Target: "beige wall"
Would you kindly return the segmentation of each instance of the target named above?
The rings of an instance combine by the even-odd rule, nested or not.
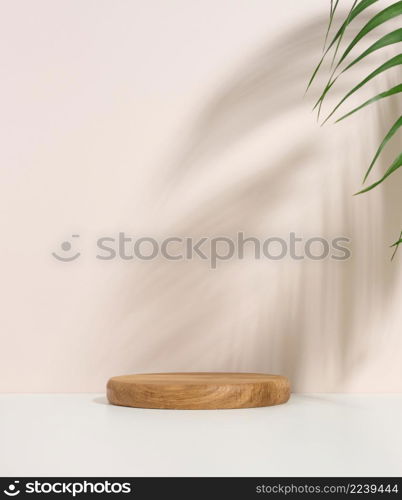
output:
[[[23,1],[3,2],[1,21],[1,168],[0,195],[1,243],[0,391],[102,391],[109,376],[130,372],[176,370],[240,370],[284,373],[291,378],[295,391],[402,391],[401,256],[391,265],[388,246],[401,228],[401,173],[368,197],[352,197],[380,140],[397,115],[396,102],[391,100],[376,109],[370,108],[341,125],[318,127],[310,111],[315,93],[303,100],[305,83],[320,52],[328,5],[322,0],[239,0]],[[99,236],[123,232],[138,236],[195,235],[234,235],[240,230],[260,236],[317,235],[331,238],[342,235],[352,238],[353,258],[347,262],[255,261],[251,258],[223,263],[213,272],[203,262],[106,262],[95,259],[94,243]],[[74,263],[60,263],[50,253],[75,232],[81,235],[76,244],[82,254]],[[397,145],[388,148],[377,168],[382,170],[397,152]],[[353,82],[347,79],[338,88],[345,91]],[[381,90],[387,81],[379,79],[373,86]],[[389,78],[398,81],[396,71]]]

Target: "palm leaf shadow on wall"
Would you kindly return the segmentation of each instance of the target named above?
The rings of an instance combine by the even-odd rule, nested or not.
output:
[[[320,17],[287,33],[252,56],[204,106],[173,159],[156,195],[161,200],[156,209],[166,220],[166,235],[200,236],[222,234],[233,237],[240,229],[249,234],[271,233],[270,220],[291,204],[296,213],[303,213],[294,223],[300,223],[312,192],[316,193],[320,235],[331,237],[338,232],[352,237],[360,257],[344,262],[293,262],[256,263],[250,258],[242,262],[231,261],[212,272],[201,261],[144,263],[129,270],[125,279],[134,284],[118,296],[114,307],[120,311],[122,322],[106,328],[104,336],[113,331],[115,339],[113,350],[107,353],[107,358],[117,360],[112,371],[126,372],[220,370],[275,372],[290,376],[295,390],[329,390],[347,386],[349,380],[373,354],[374,345],[368,341],[368,329],[376,324],[373,310],[387,311],[396,279],[395,267],[391,268],[383,242],[393,234],[395,214],[400,210],[400,183],[384,184],[371,201],[371,209],[366,214],[367,204],[356,214],[356,198],[352,198],[354,178],[350,171],[350,157],[357,154],[360,165],[367,160],[367,151],[344,135],[345,150],[333,149],[336,164],[329,175],[319,139],[310,130],[288,138],[280,152],[272,157],[269,144],[278,137],[276,120],[291,119],[296,110],[307,115],[308,104],[302,99],[309,72],[313,66],[317,48],[322,42],[322,28],[326,21]],[[246,162],[240,172],[233,173],[222,158],[240,143],[255,136],[261,136],[267,151],[256,160]],[[213,185],[191,203],[180,206],[182,194],[203,181],[215,168],[224,170],[226,181]],[[369,131],[377,137],[383,137],[385,123],[396,118],[391,98]],[[317,192],[317,183],[310,189],[304,179],[319,175],[322,192]],[[393,151],[387,150],[378,165],[385,164]],[[347,88],[341,83],[334,95],[342,96]],[[354,34],[352,29],[344,34],[345,41],[350,41]],[[325,151],[325,156],[331,158],[331,151]]]

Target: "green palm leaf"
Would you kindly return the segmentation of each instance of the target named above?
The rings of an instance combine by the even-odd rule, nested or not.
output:
[[[338,77],[353,66],[372,53],[380,49],[393,44],[398,43],[402,41],[402,28],[400,28],[384,36],[374,43],[358,57],[353,61],[345,68],[342,71]]]
[[[402,126],[402,116],[400,116],[385,137],[377,151],[372,161],[364,178],[363,183],[365,183],[375,163],[386,145],[395,134]]]
[[[323,124],[327,122],[345,101],[358,90],[371,80],[380,74],[387,70],[391,68],[402,64],[402,54],[399,54],[383,64],[378,68],[374,71],[361,82],[357,85],[349,92],[346,95],[335,107],[333,110],[324,121]]]
[[[356,1],[355,1],[346,19],[334,37],[332,41],[329,45],[315,69],[311,77],[307,87],[306,92],[307,92],[314,80],[325,58],[328,53],[341,37],[342,38],[345,31],[348,25],[362,12],[378,0],[361,0],[356,6]]]
[[[365,102],[361,105],[354,109],[337,120],[336,120],[335,124],[341,121],[367,106],[382,99],[402,92],[402,84],[400,84],[396,86],[387,91],[381,93],[372,98]]]
[[[332,60],[331,67],[332,67],[336,58],[341,43],[345,32],[347,27],[350,23],[351,21],[352,15],[354,12],[355,7],[357,3],[357,0],[354,0],[354,2],[348,15],[345,21],[341,27],[339,31],[339,35],[335,49]]]
[[[323,92],[316,103],[313,109],[319,106],[318,117],[320,114],[322,102],[333,85],[340,75],[355,64],[371,53],[384,47],[391,44],[400,42],[402,37],[402,29],[399,29],[383,37],[370,47],[360,56],[350,64],[335,78],[333,78],[336,71],[340,65],[357,43],[372,30],[389,20],[402,14],[402,0],[385,9],[371,19],[362,29],[348,47],[337,64],[328,81]]]
[[[402,152],[394,161],[381,179],[370,186],[364,189],[357,193],[355,194],[357,195],[365,193],[372,190],[373,189],[383,182],[393,173],[402,166]]]
[[[402,14],[402,0],[393,4],[380,12],[371,19],[360,31],[352,41],[346,49],[338,62],[337,67],[344,61],[347,56],[359,41],[363,39],[366,35],[379,26],[384,23]]]
[[[369,20],[348,45],[332,70],[327,83],[313,109],[318,108],[318,116],[320,116],[321,108],[326,96],[340,76],[372,53],[387,46],[402,42],[402,28],[397,29],[383,36],[365,50],[335,76],[339,67],[358,43],[377,27],[398,16],[402,15],[402,0],[401,0],[378,12]],[[326,50],[325,47],[334,18],[335,13],[339,1],[331,0],[329,25],[327,30],[324,47],[324,53],[309,82],[307,89],[310,87],[330,49],[336,45],[332,62],[333,66],[337,57],[341,41],[351,21],[377,0],[362,0],[358,2],[354,0],[345,20]],[[382,64],[348,92],[333,109],[322,124],[328,121],[346,100],[377,76],[394,67],[402,65],[402,54],[398,54]],[[375,164],[385,147],[402,127],[402,114],[391,127],[376,152],[365,175],[363,183],[367,180]],[[379,94],[360,105],[338,119],[336,123],[341,121],[367,106],[388,97],[402,93],[402,83],[386,91]],[[370,191],[382,183],[397,170],[402,167],[402,154],[401,152],[386,171],[382,178],[355,194],[362,194]],[[402,231],[398,241],[391,246],[396,248],[392,259],[402,242]]]
[[[330,89],[342,74],[344,73],[353,66],[372,53],[385,47],[397,43],[402,42],[402,27],[384,36],[372,45],[366,50],[357,58],[353,61],[345,68],[325,87],[324,91],[316,103],[313,109],[315,109],[323,100]]]
[[[331,29],[334,17],[334,15],[339,3],[339,0],[336,0],[335,4],[334,5],[334,0],[331,0],[330,11],[330,17],[328,26],[325,38],[324,45],[324,51],[326,46],[330,30]]]
[[[401,231],[399,239],[399,241],[398,241],[391,246],[392,247],[390,248],[395,247],[395,250],[392,256],[391,260],[393,260],[398,250],[400,244],[401,246],[402,242],[402,231]]]

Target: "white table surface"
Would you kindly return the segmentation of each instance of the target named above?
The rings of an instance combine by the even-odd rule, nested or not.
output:
[[[240,410],[196,411],[149,410],[110,406],[103,395],[91,394],[43,394],[29,395],[1,394],[0,399],[0,476],[23,476],[402,476],[402,395],[343,395],[325,394],[293,395],[288,404],[276,407]]]

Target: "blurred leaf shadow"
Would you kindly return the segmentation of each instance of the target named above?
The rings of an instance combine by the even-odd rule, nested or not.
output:
[[[295,390],[331,390],[346,387],[351,376],[370,357],[373,346],[368,331],[374,308],[386,314],[398,272],[390,264],[387,243],[395,232],[395,214],[400,213],[400,180],[384,185],[373,200],[363,202],[366,214],[352,195],[356,187],[350,159],[360,155],[360,164],[365,164],[370,156],[361,144],[359,152],[355,141],[349,138],[336,159],[345,166],[337,168],[338,209],[328,206],[333,179],[322,180],[322,193],[316,193],[320,220],[321,236],[330,238],[340,233],[353,238],[355,257],[345,262],[256,263],[251,260],[227,262],[222,268],[212,272],[200,261],[170,262],[160,260],[135,266],[126,275],[124,288],[115,300],[122,321],[107,327],[104,336],[114,332],[115,344],[106,356],[120,372],[197,370],[277,372],[289,376]],[[291,119],[295,112],[307,113],[311,103],[303,100],[303,93],[311,71],[319,54],[326,20],[320,17],[292,31],[257,53],[206,104],[181,146],[160,186],[158,211],[166,218],[166,235],[206,236],[220,234],[233,237],[240,229],[254,235],[274,231],[276,226],[270,223],[271,214],[280,214],[309,175],[314,175],[317,165],[324,158],[318,137],[309,133],[287,137],[285,150],[272,160],[268,144],[265,158],[245,164],[240,175],[227,171],[227,182],[192,204],[183,206],[179,217],[169,216],[171,205],[180,208],[180,193],[197,184],[218,160],[261,129],[263,140],[269,143],[271,131],[277,120]],[[375,122],[375,147],[396,115],[395,101],[391,100],[382,107],[382,118]],[[337,95],[349,89],[347,81],[336,89]],[[393,153],[390,149],[382,161],[387,162]],[[303,214],[294,218],[295,224],[303,220]],[[306,206],[309,200],[299,198]],[[326,151],[328,159],[334,151]]]

